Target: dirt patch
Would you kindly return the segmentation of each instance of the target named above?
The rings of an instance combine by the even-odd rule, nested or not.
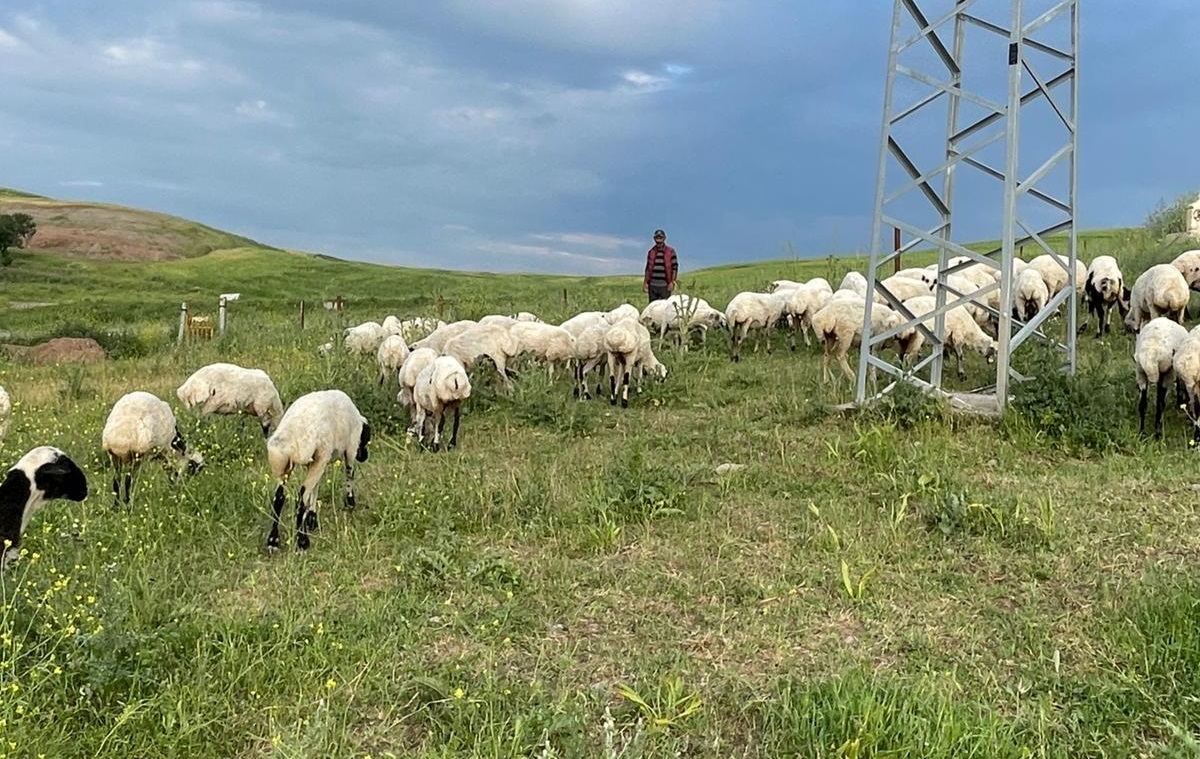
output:
[[[78,363],[89,364],[104,361],[107,357],[106,351],[92,338],[74,338],[64,337],[53,339],[35,346],[25,346],[6,344],[0,346],[10,359],[16,361],[29,361],[38,366],[66,363]]]

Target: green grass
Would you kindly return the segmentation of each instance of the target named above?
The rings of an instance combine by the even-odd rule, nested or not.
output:
[[[642,297],[636,278],[523,277],[393,269],[279,251],[240,248],[173,262],[134,265],[22,254],[1,276],[4,327],[22,342],[87,330],[120,349],[121,358],[81,368],[0,364],[0,380],[17,403],[0,451],[9,463],[35,444],[61,446],[87,471],[93,493],[83,504],[51,503],[33,519],[24,539],[26,554],[0,582],[0,754],[13,756],[964,757],[1192,756],[1199,736],[1200,522],[1195,461],[1183,416],[1172,408],[1164,442],[1138,440],[1130,337],[1080,338],[1081,375],[1019,387],[1019,402],[999,425],[956,417],[916,393],[900,392],[870,411],[837,416],[830,409],[852,395],[848,382],[821,385],[817,348],[751,353],[733,366],[720,333],[703,349],[658,351],[671,376],[633,396],[628,410],[570,400],[568,383],[528,368],[510,392],[479,373],[454,453],[422,454],[406,442],[393,390],[378,389],[371,361],[315,352],[346,325],[392,313],[458,317],[529,309],[549,319]],[[161,467],[147,465],[129,509],[113,511],[99,433],[112,402],[134,388],[169,399],[190,370],[217,359],[265,367],[287,401],[316,388],[339,387],[349,392],[376,428],[370,459],[358,469],[358,510],[339,510],[342,471],[334,466],[321,487],[322,521],[309,553],[264,553],[271,491],[261,435],[251,419],[179,417],[182,433],[208,460],[203,472],[175,484]],[[777,278],[841,277],[851,261],[768,261],[684,273],[683,287],[721,306],[732,293]],[[209,306],[228,291],[241,291],[223,340],[175,346],[179,301]],[[1128,273],[1171,255],[1126,232],[1087,234],[1092,255],[1120,250]],[[989,366],[971,355],[965,388],[985,383]],[[339,293],[348,299],[342,315],[314,305]],[[43,300],[60,306],[11,310],[10,304]],[[309,304],[303,331],[297,323],[300,299]]]

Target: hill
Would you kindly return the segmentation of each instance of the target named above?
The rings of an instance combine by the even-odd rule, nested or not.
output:
[[[58,200],[0,187],[0,214],[27,213],[36,221],[39,230],[29,245],[33,251],[50,251],[68,256],[94,259],[128,261],[156,261],[175,260],[203,255],[214,250],[246,246],[265,247],[252,240],[170,215],[107,204]]]

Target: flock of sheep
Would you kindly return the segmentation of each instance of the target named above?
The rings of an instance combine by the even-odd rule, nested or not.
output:
[[[776,280],[768,292],[738,292],[722,312],[698,297],[678,293],[641,309],[625,303],[609,311],[586,311],[554,326],[527,312],[446,323],[426,318],[365,323],[346,329],[342,345],[350,354],[375,354],[381,386],[394,377],[400,387],[395,399],[412,415],[408,433],[425,447],[457,446],[461,406],[471,395],[471,374],[486,357],[500,382],[510,384],[513,361],[530,360],[544,365],[551,381],[556,367],[572,367],[575,398],[587,399],[592,372],[607,372],[609,403],[628,406],[630,383],[650,374],[664,379],[668,371],[653,352],[654,335],[661,345],[670,335],[684,350],[693,335],[704,341],[710,328],[728,331],[733,362],[751,330],[768,340],[776,325],[787,325],[792,349],[797,332],[816,335],[823,345],[822,376],[828,382],[833,359],[853,379],[846,353],[862,339],[868,293],[867,278],[850,271],[835,290],[822,277],[804,282]],[[317,526],[316,491],[328,464],[339,459],[346,468],[345,507],[354,508],[354,464],[366,460],[372,427],[345,392],[335,389],[310,392],[285,408],[272,380],[264,371],[217,362],[196,370],[176,391],[180,403],[203,414],[245,414],[257,418],[266,439],[268,461],[275,484],[268,548],[280,547],[279,521],[285,501],[285,485],[296,466],[307,470],[296,498],[296,548],[309,548],[309,532]],[[1108,329],[1108,316],[1114,305],[1137,337],[1134,355],[1139,392],[1139,425],[1144,435],[1149,385],[1156,385],[1155,435],[1161,436],[1165,395],[1173,379],[1195,425],[1195,439],[1200,444],[1200,326],[1190,332],[1181,325],[1191,290],[1200,290],[1200,249],[1145,270],[1129,289],[1115,258],[1103,255],[1076,270],[1074,280],[1101,337]],[[965,347],[989,355],[995,351],[995,316],[1000,306],[995,267],[959,260],[957,273],[939,275],[937,266],[903,270],[877,283],[871,314],[875,334],[895,329],[903,322],[899,306],[915,317],[933,313],[939,285],[967,300],[944,313],[944,342],[961,364]],[[188,451],[169,404],[147,392],[134,391],[117,400],[108,416],[100,439],[113,467],[112,491],[116,504],[128,504],[140,463],[153,455],[173,459],[179,472],[202,468],[203,456]],[[28,519],[47,499],[83,500],[88,490],[85,476],[69,457],[59,449],[43,445],[30,451],[9,470],[0,488],[0,540],[4,541],[3,563],[15,556]],[[1029,319],[1071,281],[1063,257],[1044,255],[1027,262],[1016,259],[1013,316],[1020,321]],[[921,329],[898,330],[893,339],[902,362],[915,360],[925,341]],[[13,407],[7,392],[0,387],[0,438],[4,433]],[[442,433],[446,420],[454,417],[448,441]]]

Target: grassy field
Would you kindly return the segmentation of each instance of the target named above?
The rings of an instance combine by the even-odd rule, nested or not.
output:
[[[458,451],[433,455],[412,449],[392,391],[376,387],[372,362],[315,351],[345,326],[391,313],[459,318],[527,308],[554,322],[580,310],[642,299],[636,278],[522,277],[395,269],[248,246],[172,261],[115,263],[34,250],[0,273],[0,326],[19,344],[63,333],[96,335],[116,358],[87,368],[0,364],[16,406],[1,452],[8,463],[36,444],[57,444],[85,468],[93,493],[83,504],[52,503],[30,523],[22,558],[0,582],[0,755],[182,757],[968,757],[1195,756],[1200,749],[1200,483],[1184,417],[1172,408],[1162,443],[1138,439],[1130,337],[1080,338],[1080,375],[1030,382],[999,424],[953,417],[919,394],[902,390],[873,409],[841,416],[830,409],[853,394],[847,381],[822,386],[817,348],[749,353],[735,366],[719,333],[703,348],[658,351],[671,376],[632,398],[629,410],[571,400],[569,384],[529,369],[509,392],[481,373],[465,412]],[[135,388],[167,398],[194,368],[219,359],[263,367],[286,399],[335,386],[348,391],[376,429],[369,460],[358,469],[358,509],[337,509],[342,473],[335,469],[321,488],[322,522],[308,554],[264,552],[271,490],[261,435],[250,419],[178,417],[186,439],[208,459],[204,471],[177,484],[160,468],[148,465],[129,509],[113,510],[99,433],[112,402]],[[837,277],[861,261],[775,261],[684,272],[683,287],[721,307],[733,293],[779,278]],[[223,340],[178,346],[173,341],[181,300],[211,314],[218,293],[240,291]],[[1175,253],[1124,230],[1087,234],[1087,256],[1118,252],[1129,277]],[[987,383],[988,366],[972,355],[965,387]],[[348,302],[340,315],[315,305],[338,294]],[[1050,360],[1031,346],[1029,364]]]

